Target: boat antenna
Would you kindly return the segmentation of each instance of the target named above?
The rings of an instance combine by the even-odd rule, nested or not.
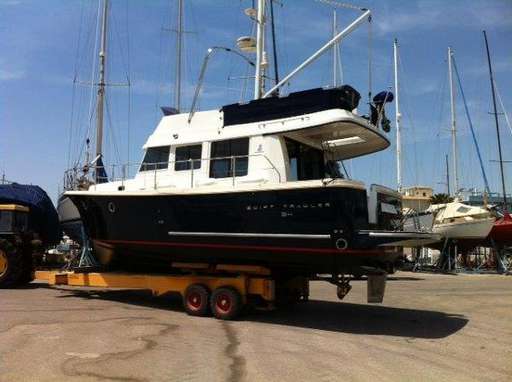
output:
[[[273,46],[273,61],[274,67],[275,83],[276,85],[279,81],[278,61],[277,52],[276,36],[275,29],[274,8],[273,4],[274,0],[269,0],[270,9],[271,21],[272,42]],[[276,95],[279,95],[279,89],[276,90]]]
[[[256,23],[257,25],[256,48],[256,67],[255,74],[254,95],[254,99],[260,99],[262,96],[264,88],[265,71],[264,58],[264,48],[265,26],[265,10],[266,0],[258,0]]]
[[[338,44],[334,44],[336,45],[333,48],[333,87],[336,87],[338,84],[338,80],[337,76],[338,72]],[[332,38],[333,37],[337,34],[338,27],[337,29],[337,12],[334,8],[333,13]]]
[[[194,94],[191,105],[188,118],[188,123],[190,123],[194,115],[203,83],[205,76],[207,67],[210,60],[214,53],[218,51],[223,51],[234,54],[245,60],[248,64],[254,67],[257,66],[251,60],[242,54],[230,48],[219,46],[215,46],[208,49],[206,54],[201,68],[199,77]]]
[[[399,97],[398,62],[398,42],[395,37],[393,46],[394,58],[394,74],[395,100],[395,113],[396,135],[396,140],[397,180],[397,186],[398,192],[402,192],[402,178],[401,155],[401,114],[399,108]]]
[[[108,0],[104,0],[102,20],[101,39],[101,43],[99,55],[99,78],[97,100],[96,123],[96,156],[98,159],[97,165],[103,166],[101,158],[102,158],[103,131],[104,113],[105,86],[106,58],[107,31],[108,9]],[[100,178],[104,178],[104,169],[97,169],[95,172],[96,183],[101,182]]]
[[[177,27],[176,34],[177,32],[176,55],[176,62],[175,85],[175,109],[179,112],[181,108],[181,87],[182,65],[182,53],[183,33],[184,35],[183,26],[183,0],[178,0],[177,19]]]
[[[502,154],[501,141],[497,109],[494,82],[492,67],[486,31],[484,30],[483,32],[486,49],[488,64],[491,85],[491,89],[493,102],[493,106],[495,121],[497,138],[499,157],[502,187],[503,197],[503,207],[504,211],[507,211],[507,202],[505,180]]]
[[[459,189],[459,183],[457,163],[458,156],[457,152],[456,129],[456,121],[455,98],[455,90],[453,84],[453,71],[452,66],[453,50],[448,46],[448,65],[449,73],[450,95],[451,117],[451,124],[452,146],[452,158],[454,188],[454,193],[457,194]]]

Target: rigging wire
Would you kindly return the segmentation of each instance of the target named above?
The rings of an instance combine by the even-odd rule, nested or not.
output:
[[[501,107],[502,111],[503,114],[511,134],[512,134],[512,126],[509,119],[507,111],[505,109],[504,104],[501,97],[500,93],[497,87],[497,84],[495,79],[493,79],[495,91],[496,91],[497,97]]]
[[[162,21],[161,21],[159,45],[158,54],[158,73],[159,77],[158,80],[158,84],[155,89],[155,103],[154,105],[155,109],[154,120],[154,124],[156,125],[160,111],[159,110],[160,96],[161,96],[163,77],[163,62],[164,58],[163,53],[163,40],[165,20],[165,15],[162,15]]]
[[[351,9],[362,11],[366,11],[367,9],[362,7],[356,6],[348,3],[344,3],[336,1],[330,0],[314,0],[315,2],[322,3],[335,7]]]
[[[372,23],[372,17],[371,14],[368,18],[368,106],[369,108],[368,115],[371,115],[372,89],[372,44],[373,40]]]
[[[96,92],[94,91],[95,85],[97,60],[98,58],[97,50],[98,50],[99,35],[101,12],[101,0],[99,0],[98,3],[97,15],[97,19],[93,53],[93,58],[91,72],[91,87],[89,107],[89,124],[86,135],[88,136],[92,127],[92,122],[95,110],[93,101],[96,99]]]
[[[455,73],[458,81],[460,93],[463,101],[465,110],[472,136],[475,146],[478,157],[481,170],[485,186],[487,193],[490,193],[489,183],[488,182],[480,150],[471,119],[468,108],[464,92],[462,87],[462,83],[456,63],[455,57],[452,57],[453,64]]]
[[[419,171],[418,158],[417,151],[418,153],[417,144],[417,139],[416,128],[414,122],[414,117],[412,113],[412,109],[410,106],[408,99],[408,93],[403,91],[407,89],[404,85],[404,80],[402,79],[406,78],[400,52],[398,52],[399,71],[401,72],[401,76],[402,80],[401,83],[402,95],[401,99],[403,100],[404,108],[409,121],[410,130],[409,130],[412,134],[412,143],[414,148],[413,152],[414,168],[414,179],[416,184],[419,184]]]
[[[127,72],[128,94],[128,102],[127,119],[128,117],[127,124],[127,162],[129,167],[130,159],[130,152],[131,118],[132,98],[131,85],[130,72],[131,74],[130,61],[130,54],[129,21],[129,1],[126,1],[126,14],[125,21],[126,35],[127,57]]]
[[[110,135],[110,137],[111,143],[114,148],[114,158],[113,162],[121,163],[120,156],[120,152],[117,143],[116,135],[115,134],[114,125],[112,121],[112,116],[111,112],[110,99],[109,95],[105,94],[105,102],[107,115],[108,127],[109,127],[107,130]]]
[[[71,105],[70,118],[70,122],[68,138],[68,144],[67,161],[66,161],[68,170],[70,168],[71,158],[71,151],[73,132],[74,113],[75,97],[77,88],[78,66],[79,58],[81,43],[81,38],[83,23],[84,11],[85,5],[82,1],[80,9],[80,19],[79,23],[77,44],[75,56],[73,81],[72,94]]]

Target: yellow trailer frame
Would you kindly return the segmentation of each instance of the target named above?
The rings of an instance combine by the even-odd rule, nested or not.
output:
[[[213,297],[216,291],[229,289],[238,293],[242,307],[247,304],[250,297],[259,297],[265,304],[268,309],[273,309],[276,296],[276,281],[270,277],[271,273],[269,269],[260,266],[221,264],[213,266],[208,264],[197,264],[173,263],[173,267],[187,273],[183,274],[142,274],[111,272],[90,272],[80,273],[71,271],[66,272],[51,270],[39,270],[35,272],[35,280],[46,282],[50,285],[64,285],[76,287],[116,288],[127,289],[138,289],[151,290],[153,294],[157,296],[169,293],[178,293],[183,297],[185,308],[189,314],[194,314],[187,309],[187,292],[191,286],[199,286],[208,291],[209,295]],[[216,314],[214,304],[211,309],[217,318],[226,318]],[[237,315],[240,309],[233,315],[228,315],[228,319],[233,318]]]

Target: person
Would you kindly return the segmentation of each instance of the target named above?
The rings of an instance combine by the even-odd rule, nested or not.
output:
[[[394,98],[393,94],[389,91],[383,91],[376,95],[373,99],[373,105],[370,105],[371,111],[371,116],[370,120],[372,124],[377,126],[380,118],[381,127],[385,132],[389,132],[391,129],[391,125],[390,120],[386,117],[385,112],[385,103],[392,102]]]

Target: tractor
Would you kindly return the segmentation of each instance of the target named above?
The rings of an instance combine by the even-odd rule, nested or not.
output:
[[[33,280],[33,253],[40,248],[42,243],[37,233],[31,231],[29,227],[29,215],[30,211],[29,207],[16,204],[0,204],[0,288],[6,288],[18,286],[28,283]]]

